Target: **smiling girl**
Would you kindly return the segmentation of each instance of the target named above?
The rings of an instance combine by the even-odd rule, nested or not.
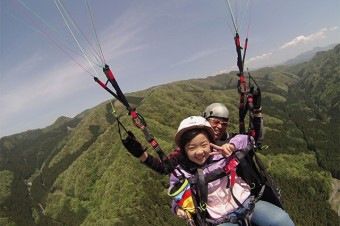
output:
[[[259,226],[263,225],[282,226],[290,226],[294,224],[287,213],[279,207],[267,202],[261,200],[255,201],[251,194],[251,188],[243,179],[236,174],[232,176],[229,174],[207,183],[204,181],[205,175],[215,171],[218,169],[222,169],[235,160],[231,154],[238,151],[243,151],[252,140],[246,135],[237,135],[231,139],[229,143],[220,147],[214,144],[214,131],[209,123],[205,118],[197,116],[192,116],[182,120],[175,136],[175,142],[183,156],[183,162],[179,164],[170,177],[170,183],[169,194],[174,194],[174,188],[178,187],[179,182],[185,180],[197,177],[199,182],[191,187],[191,194],[194,196],[195,210],[191,210],[192,216],[196,222],[201,221],[198,225],[234,225],[243,222],[253,223]],[[172,209],[173,213],[182,218],[188,218],[188,209],[178,204],[186,202],[174,201],[172,205]]]

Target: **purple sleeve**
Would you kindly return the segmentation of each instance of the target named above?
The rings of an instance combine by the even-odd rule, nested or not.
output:
[[[241,134],[234,136],[230,141],[229,143],[234,145],[236,149],[236,150],[240,150],[246,148],[246,147],[249,143],[249,136],[247,135],[242,135]],[[253,142],[253,140],[251,137],[251,142]]]
[[[170,177],[170,181],[169,192],[174,185],[176,183],[179,181],[177,177],[175,177],[172,173]],[[177,216],[176,211],[175,213],[175,208],[179,205],[173,200],[172,199],[171,211],[173,214]]]

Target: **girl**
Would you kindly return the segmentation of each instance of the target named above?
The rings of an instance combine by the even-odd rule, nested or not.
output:
[[[194,198],[193,201],[194,209],[188,209],[184,206],[178,204],[188,203],[188,201],[182,202],[177,199],[177,202],[173,201],[172,208],[173,213],[180,217],[187,218],[193,216],[197,225],[221,225],[225,226],[238,224],[241,220],[253,223],[259,226],[265,225],[280,226],[290,226],[294,224],[287,213],[280,208],[270,203],[261,200],[254,202],[251,195],[250,186],[237,176],[224,175],[224,176],[208,183],[201,182],[194,184],[190,190]],[[214,141],[214,131],[209,123],[205,118],[197,116],[191,116],[182,121],[175,136],[175,143],[181,150],[183,157],[183,161],[174,171],[170,177],[170,183],[169,194],[174,194],[174,190],[178,187],[179,182],[186,178],[193,183],[193,178],[200,178],[201,181],[208,174],[228,166],[232,163],[237,163],[231,154],[246,148],[249,142],[248,135],[238,135],[231,139],[229,143],[220,147],[211,143]]]

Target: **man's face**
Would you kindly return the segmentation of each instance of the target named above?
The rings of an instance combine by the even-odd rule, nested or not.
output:
[[[210,117],[212,118],[208,118],[208,120],[213,129],[215,133],[215,138],[214,136],[215,141],[219,141],[226,130],[228,125],[228,121],[224,118],[214,117]]]

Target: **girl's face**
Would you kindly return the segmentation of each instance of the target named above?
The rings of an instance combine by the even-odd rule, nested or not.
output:
[[[205,132],[201,132],[191,140],[185,144],[185,151],[189,159],[190,160],[195,163],[202,166],[209,157],[209,153],[211,152],[210,142],[206,133]]]

